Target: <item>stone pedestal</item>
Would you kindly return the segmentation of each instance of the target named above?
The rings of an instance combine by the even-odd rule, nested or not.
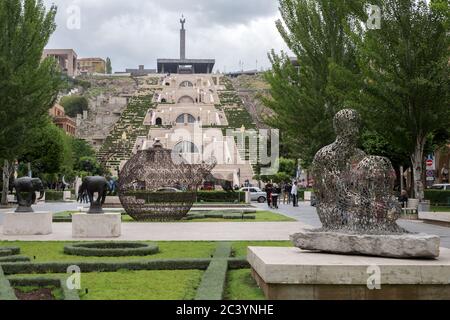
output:
[[[374,300],[378,299],[395,300],[405,299],[407,300],[450,299],[450,249],[441,248],[440,258],[433,260],[412,260],[326,254],[303,251],[297,248],[248,247],[248,260],[252,268],[252,275],[264,292],[267,299],[276,300]]]
[[[121,236],[121,213],[111,213],[95,214],[77,213],[72,215],[72,234],[73,238],[115,238]]]
[[[3,235],[47,235],[52,233],[52,224],[53,214],[50,212],[33,212],[27,213],[5,212],[3,218]]]
[[[368,235],[350,234],[334,232],[326,232],[310,230],[306,230],[290,236],[294,245],[300,249],[307,250],[321,251],[330,253],[366,255],[393,258],[435,258],[439,256],[440,241],[440,237],[432,235],[422,234],[381,235]]]

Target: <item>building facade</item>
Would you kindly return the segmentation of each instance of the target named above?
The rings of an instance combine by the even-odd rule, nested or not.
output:
[[[55,124],[56,125],[63,130],[69,135],[74,136],[76,132],[76,121],[71,118],[65,114],[65,112],[64,107],[58,104],[55,104],[49,111],[49,113]]]
[[[44,49],[43,56],[42,58],[44,59],[48,57],[52,57],[56,60],[62,71],[67,74],[67,76],[71,77],[75,77],[79,75],[77,60],[77,56],[76,52],[72,49]]]
[[[78,65],[78,69],[81,75],[82,74],[92,74],[97,73],[102,74],[106,74],[106,62],[104,59],[100,58],[82,58],[77,60]]]

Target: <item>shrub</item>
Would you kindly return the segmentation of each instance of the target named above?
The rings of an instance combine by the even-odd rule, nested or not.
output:
[[[62,292],[63,300],[79,300],[79,296],[77,290],[70,290],[67,286],[65,277],[55,278],[51,278],[39,277],[37,278],[13,278],[10,280],[10,284],[15,287],[19,286],[22,287],[41,287],[52,286],[58,288],[60,288]]]
[[[50,191],[46,191],[45,196],[46,201],[63,201],[63,192],[61,191],[52,191],[48,190]]]
[[[89,105],[88,101],[85,97],[79,96],[66,96],[61,99],[60,104],[64,107],[65,111],[66,114],[71,117],[76,117],[78,113],[79,114],[83,114],[83,110],[84,111],[88,110]]]
[[[425,193],[425,199],[430,201],[432,205],[450,205],[450,191],[438,190],[426,190]]]
[[[64,246],[64,253],[70,255],[84,256],[107,257],[139,256],[145,256],[155,254],[159,252],[159,248],[157,244],[152,244],[129,242],[97,242],[93,243],[81,243]]]
[[[197,202],[225,202],[223,203],[230,202],[241,202],[245,201],[245,193],[243,192],[236,192],[214,191],[198,191],[197,194]]]
[[[202,277],[202,280],[198,289],[195,300],[222,300],[223,298],[224,291],[226,279],[226,275],[228,270],[228,258],[231,253],[231,243],[225,242],[218,244],[212,261]]]

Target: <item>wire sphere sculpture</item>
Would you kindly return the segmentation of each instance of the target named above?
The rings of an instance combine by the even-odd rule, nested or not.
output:
[[[188,163],[180,154],[169,149],[165,149],[160,142],[156,141],[152,148],[139,151],[127,162],[119,174],[118,189],[120,200],[126,212],[136,221],[176,221],[186,217],[196,199],[196,191],[198,187],[209,174],[216,164],[214,160],[207,163],[195,164]]]

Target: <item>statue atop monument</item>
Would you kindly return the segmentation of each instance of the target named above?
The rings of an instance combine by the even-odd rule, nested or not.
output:
[[[182,26],[181,30],[185,30],[184,26],[186,22],[186,20],[183,14],[180,20],[181,26]]]

